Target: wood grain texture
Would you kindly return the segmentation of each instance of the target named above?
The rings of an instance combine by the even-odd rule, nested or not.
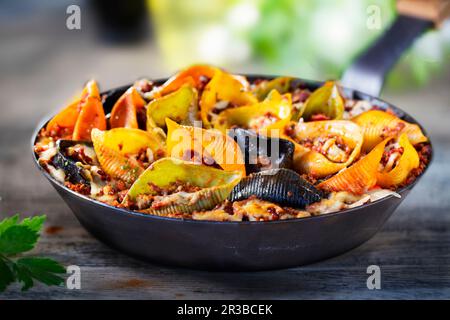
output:
[[[110,298],[135,299],[373,299],[450,298],[450,165],[450,111],[449,74],[427,88],[401,94],[387,94],[386,99],[411,113],[430,131],[435,147],[435,159],[431,168],[377,235],[365,244],[343,255],[308,266],[269,272],[239,273],[207,272],[165,267],[141,262],[108,248],[89,235],[79,224],[68,208],[34,166],[31,159],[30,138],[35,126],[43,115],[61,106],[83,82],[94,74],[104,89],[130,82],[142,74],[161,76],[163,72],[148,61],[159,59],[152,46],[147,44],[131,49],[106,49],[72,35],[54,36],[48,29],[36,31],[41,37],[33,52],[18,54],[8,64],[2,61],[5,68],[0,75],[0,95],[9,103],[1,105],[0,126],[0,218],[18,213],[25,216],[45,213],[48,217],[42,238],[33,254],[52,257],[66,265],[76,264],[82,269],[82,290],[72,290],[39,285],[24,294],[16,284],[0,295],[0,299],[105,299]],[[382,289],[370,291],[366,286],[366,268],[373,264],[379,265],[382,273]],[[28,34],[11,38],[0,30],[0,37],[17,48],[26,41]]]

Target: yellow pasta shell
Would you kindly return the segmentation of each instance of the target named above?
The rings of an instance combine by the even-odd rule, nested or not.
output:
[[[252,127],[252,121],[264,116],[269,113],[281,120],[290,118],[292,109],[292,102],[290,93],[282,95],[276,90],[272,90],[264,101],[248,106],[236,107],[238,108],[232,108],[222,111],[214,122],[214,128],[226,133],[226,130],[234,126],[237,126],[246,129],[253,129],[259,131],[267,126],[259,125],[256,127]]]
[[[217,102],[222,101],[229,102],[236,106],[251,105],[257,103],[257,99],[252,93],[248,91],[247,85],[242,78],[229,74],[221,70],[217,69],[213,77],[206,86],[203,91],[200,101],[200,106],[201,118],[203,123],[203,127],[207,128],[211,128],[212,115],[211,113],[215,107]]]
[[[143,149],[151,148],[155,159],[159,157],[164,156],[165,152],[164,146],[155,138],[145,131],[132,128],[116,128],[106,131],[102,131],[94,128],[91,133],[91,137],[98,160],[102,169],[113,178],[117,178],[129,184],[135,181],[136,179],[144,170],[141,164],[132,157]]]
[[[387,172],[377,172],[377,184],[382,187],[387,188],[398,185],[405,181],[411,171],[419,166],[420,162],[419,156],[416,150],[410,142],[406,133],[400,135],[398,140],[399,144],[403,147],[403,153],[398,161],[396,166],[391,170]]]
[[[230,137],[217,130],[211,129],[204,129],[196,127],[180,125],[170,119],[166,119],[168,129],[166,142],[167,146],[167,153],[170,157],[187,160],[191,160],[192,156],[201,162],[203,157],[212,158],[223,170],[230,171],[240,171],[245,177],[245,164],[242,152],[238,144]]]
[[[309,174],[317,178],[324,177],[337,172],[351,164],[359,155],[363,141],[362,133],[359,127],[350,121],[342,120],[334,120],[307,122],[302,122],[296,123],[283,120],[267,128],[268,134],[272,136],[279,136],[293,142],[295,146],[294,157],[294,168],[297,172]],[[352,150],[345,162],[336,162],[332,161],[322,154],[314,150],[305,147],[297,142],[306,139],[314,139],[320,137],[326,137],[329,135],[341,137],[344,141]],[[287,125],[295,127],[293,138],[286,135],[284,131]]]
[[[398,136],[402,133],[406,133],[410,141],[413,145],[428,141],[428,139],[422,132],[418,125],[409,123],[387,112],[379,110],[369,110],[353,118],[352,121],[358,124],[362,129],[364,136],[363,151],[369,151],[376,145],[388,137],[392,137],[393,138]]]

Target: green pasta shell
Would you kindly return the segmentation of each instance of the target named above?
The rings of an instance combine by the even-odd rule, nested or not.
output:
[[[336,82],[328,81],[324,85],[313,92],[309,97],[305,103],[300,111],[300,114],[296,115],[296,118],[302,117],[305,121],[309,121],[316,114],[322,114],[326,115],[330,119],[336,120],[342,118],[344,112],[345,102],[343,97],[340,92],[339,88]]]
[[[226,199],[235,185],[239,182],[242,176],[241,172],[237,171],[227,171],[173,158],[164,158],[155,162],[141,174],[129,190],[124,201],[130,200],[134,201],[138,195],[156,195],[159,193],[155,189],[167,187],[176,182],[187,183],[193,186],[202,188],[201,190],[189,193],[175,193],[166,197],[171,197],[172,201],[168,201],[168,205],[149,208],[141,211],[150,214],[161,215],[177,213],[190,213],[196,211],[212,209],[212,208]]]
[[[293,79],[292,77],[278,77],[271,80],[266,80],[262,81],[253,87],[252,91],[260,101],[266,98],[271,91],[275,89],[281,94],[288,93],[290,85]]]

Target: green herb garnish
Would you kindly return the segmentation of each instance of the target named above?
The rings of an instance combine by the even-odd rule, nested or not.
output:
[[[64,279],[58,275],[66,273],[65,268],[57,262],[49,258],[33,257],[19,257],[20,254],[27,252],[33,249],[38,241],[41,229],[46,218],[45,215],[24,219],[19,223],[19,216],[15,215],[0,222],[0,292],[3,292],[11,283],[16,282],[22,283],[22,291],[26,291],[34,285],[34,281],[38,281],[48,285],[63,285]]]

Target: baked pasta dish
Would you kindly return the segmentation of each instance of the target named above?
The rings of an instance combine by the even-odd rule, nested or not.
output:
[[[387,196],[400,196],[396,191],[410,184],[423,172],[430,160],[431,148],[429,141],[418,125],[404,120],[390,108],[384,109],[368,101],[347,97],[337,82],[329,81],[313,89],[300,80],[289,77],[266,79],[249,78],[206,65],[195,65],[181,71],[166,81],[138,80],[114,99],[108,93],[102,94],[94,80],[89,81],[77,97],[46,123],[39,133],[33,148],[39,163],[55,180],[75,192],[106,204],[147,214],[186,219],[223,221],[267,221],[310,217],[362,206]]]

